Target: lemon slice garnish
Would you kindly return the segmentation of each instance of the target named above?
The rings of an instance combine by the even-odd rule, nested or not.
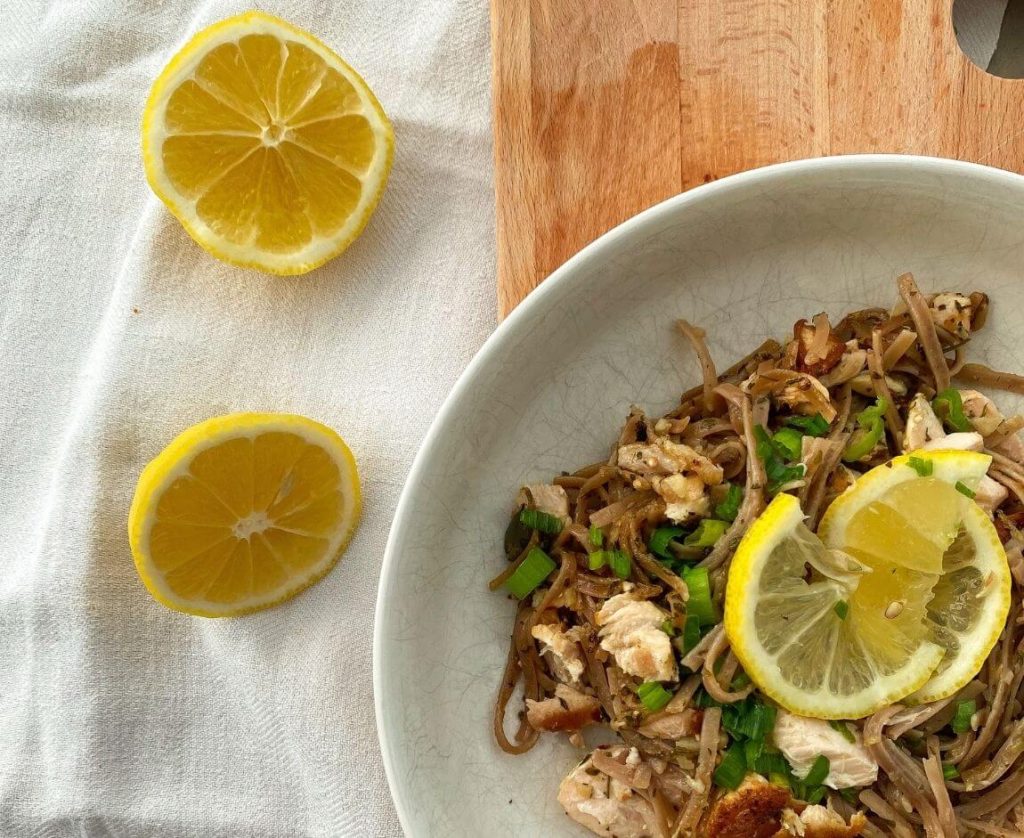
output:
[[[360,234],[381,197],[393,159],[393,130],[377,99],[362,78],[337,55],[313,36],[282,20],[260,12],[249,12],[204,28],[175,55],[153,85],[144,111],[142,140],[144,163],[150,186],[200,245],[221,260],[278,274],[305,273],[340,253]]]
[[[131,548],[140,577],[154,598],[171,608],[198,616],[233,616],[269,607],[291,597],[321,579],[337,562],[357,526],[362,501],[354,458],[342,439],[329,428],[299,415],[250,413],[217,417],[193,426],[175,439],[142,471],[131,507],[128,525]]]
[[[992,461],[988,455],[961,451],[921,451],[895,460],[864,475],[826,511],[818,531],[826,546],[857,544],[852,552],[868,561],[872,553],[890,552],[906,564],[937,575],[924,616],[930,639],[944,649],[944,656],[930,680],[907,699],[916,702],[934,701],[955,693],[980,670],[1003,629],[1009,610],[1012,582],[1004,549],[989,516],[963,493],[974,489]],[[931,464],[932,475],[922,478],[909,464],[911,456]],[[883,505],[898,514],[885,524],[877,511]]]
[[[745,535],[732,561],[726,594],[725,629],[739,660],[761,690],[795,713],[824,718],[859,718],[898,700],[929,701],[952,694],[976,674],[999,637],[1009,609],[1010,577],[1005,555],[991,521],[969,496],[991,463],[988,456],[971,452],[941,451],[912,454],[924,475],[910,465],[911,456],[903,456],[864,475],[828,509],[815,536],[805,527],[798,501],[789,495],[778,495]]]
[[[942,648],[931,642],[922,620],[935,578],[893,564],[872,569],[846,553],[828,550],[803,523],[803,515],[796,497],[780,493],[748,531],[732,560],[726,594],[724,629],[744,669],[762,691],[790,711],[805,716],[840,719],[859,718],[923,686],[942,658]],[[884,615],[885,607],[898,596],[906,601],[902,612],[890,621]]]

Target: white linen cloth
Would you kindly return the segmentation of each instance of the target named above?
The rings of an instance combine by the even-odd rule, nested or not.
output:
[[[197,247],[146,186],[139,151],[139,123],[150,84],[176,49],[199,28],[251,7],[241,2],[30,1],[7,5],[0,34],[0,391],[0,837],[387,836],[400,834],[381,765],[374,720],[371,669],[372,614],[383,548],[397,497],[419,442],[450,386],[496,323],[487,4],[477,0],[277,1],[261,7],[318,35],[345,57],[372,86],[395,125],[396,155],[389,186],[363,237],[343,256],[307,277],[275,278],[222,265]],[[288,411],[313,416],[340,431],[355,452],[365,489],[363,523],[341,564],[314,588],[279,608],[241,619],[213,620],[183,616],[154,603],[136,577],[126,538],[127,509],[141,468],[180,430],[211,415],[240,410]]]
[[[374,727],[371,678],[372,614],[381,556],[393,509],[415,450],[445,393],[495,323],[487,4],[479,0],[296,0],[263,6],[318,35],[361,71],[394,121],[398,148],[389,188],[365,235],[342,257],[306,278],[278,279],[221,265],[195,246],[145,185],[139,153],[139,119],[150,83],[176,48],[197,29],[249,6],[227,0],[190,4],[165,0],[22,1],[6,7],[0,35],[0,615],[0,836],[186,838],[190,836],[386,836],[400,834],[384,779]],[[259,615],[221,622],[177,615],[150,600],[135,575],[124,532],[128,506],[139,470],[178,430],[212,415],[235,410],[287,410],[317,417],[345,435],[359,461],[365,493],[364,521],[344,560],[323,582],[290,603]],[[980,47],[991,55],[994,31]]]

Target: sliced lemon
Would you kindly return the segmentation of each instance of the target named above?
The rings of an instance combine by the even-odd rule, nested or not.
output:
[[[282,20],[260,12],[251,12],[221,21],[201,31],[175,55],[153,85],[143,114],[142,143],[145,168],[150,186],[200,245],[221,260],[278,274],[306,273],[343,251],[362,231],[383,193],[393,157],[393,130],[377,99],[361,77],[337,55],[314,37]]]
[[[943,649],[930,640],[923,616],[936,577],[893,563],[879,563],[873,568],[841,551],[829,550],[806,528],[797,498],[780,493],[747,532],[733,557],[727,585],[724,622],[727,636],[744,669],[761,690],[789,710],[800,715],[833,719],[862,718],[923,686],[943,657]],[[889,603],[898,596],[905,602],[900,612],[886,616]]]
[[[929,680],[908,699],[919,703],[941,699],[955,693],[979,671],[1003,629],[1009,610],[1012,583],[1006,556],[994,526],[984,511],[954,486],[959,483],[962,489],[974,490],[992,460],[987,454],[958,451],[924,451],[901,457],[864,475],[828,509],[817,532],[828,547],[842,547],[869,565],[877,562],[877,556],[897,556],[901,563],[935,579],[923,619],[931,640],[943,648],[944,656]],[[923,477],[909,465],[911,457],[931,464],[931,475]]]
[[[924,572],[939,574],[942,568],[942,556],[958,532],[963,495],[949,490],[958,483],[973,492],[991,464],[991,456],[969,451],[940,450],[916,452],[898,457],[864,474],[828,507],[818,527],[820,537],[830,547],[846,546],[901,556],[901,561]],[[926,464],[929,473],[924,475],[910,465],[911,458]]]
[[[359,522],[361,499],[356,464],[346,444],[334,431],[312,420],[295,415],[247,413],[217,417],[191,427],[171,442],[141,473],[127,522],[131,549],[141,579],[154,598],[170,608],[204,617],[234,616],[269,607],[291,597],[321,579],[338,561]]]

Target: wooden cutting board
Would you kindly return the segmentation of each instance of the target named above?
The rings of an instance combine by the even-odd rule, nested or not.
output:
[[[957,45],[947,0],[491,0],[499,310],[503,317],[547,275],[594,238],[648,206],[691,187],[742,170],[790,159],[861,152],[899,152],[958,158],[1024,172],[1024,82],[990,76],[971,63]]]

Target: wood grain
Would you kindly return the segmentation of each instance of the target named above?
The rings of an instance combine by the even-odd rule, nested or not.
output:
[[[953,31],[948,0],[539,0],[491,0],[499,314],[504,316],[551,271],[597,236],[641,210],[682,190],[738,171],[790,159],[857,152],[901,152],[957,158],[1024,172],[1024,81],[994,78],[973,65],[961,52]]]
[[[676,0],[656,0],[635,4],[626,0],[560,0],[554,3],[537,0],[496,0],[492,8],[499,296],[500,313],[506,314],[549,272],[618,221],[680,191],[677,19]]]

